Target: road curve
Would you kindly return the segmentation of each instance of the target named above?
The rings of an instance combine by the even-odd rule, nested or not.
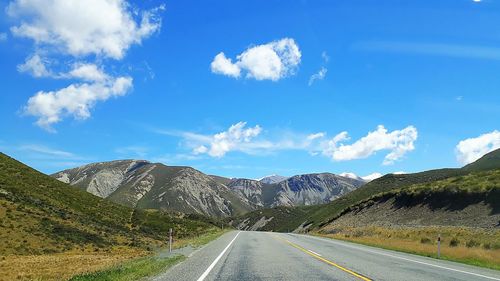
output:
[[[184,280],[210,281],[215,280],[355,280],[367,281],[372,280],[461,280],[465,281],[476,280],[493,280],[500,281],[500,272],[462,264],[434,259],[392,251],[346,242],[303,235],[280,233],[235,231],[226,234],[194,253],[185,261],[156,277],[151,280],[157,281]]]

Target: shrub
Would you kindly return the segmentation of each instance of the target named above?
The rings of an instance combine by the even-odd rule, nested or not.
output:
[[[431,244],[431,240],[429,238],[425,237],[424,237],[420,239],[420,242],[423,244]]]
[[[480,245],[480,243],[474,240],[470,240],[466,242],[466,247],[476,247]]]
[[[455,247],[459,245],[460,243],[458,239],[456,238],[452,238],[449,243],[450,248],[451,247]]]

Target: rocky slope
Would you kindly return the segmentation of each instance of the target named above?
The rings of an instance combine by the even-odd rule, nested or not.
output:
[[[327,203],[339,197],[356,189],[364,184],[364,181],[340,176],[328,173],[321,173],[317,174],[307,174],[294,176],[277,184],[279,188],[273,203],[272,202],[271,207],[278,206],[314,205],[318,204]]]
[[[210,216],[223,217],[238,215],[257,209],[268,207],[283,206],[312,205],[326,203],[365,184],[363,180],[358,180],[327,173],[299,175],[281,180],[276,177],[260,181],[248,179],[232,179],[216,176],[209,176],[189,167],[167,166],[142,160],[119,160],[115,161],[95,163],[59,172],[51,176],[61,181],[87,191],[98,196],[129,207],[145,209],[164,209],[173,210],[185,213],[196,213]],[[266,181],[280,181],[273,184],[267,184]]]
[[[498,228],[500,219],[500,204],[498,199],[500,195],[500,149],[487,154],[475,162],[458,169],[440,169],[411,174],[388,174],[372,181],[353,191],[349,192],[328,204],[296,207],[278,207],[253,211],[242,216],[233,219],[231,223],[238,228],[271,231],[292,231],[301,232],[313,230],[331,233],[341,228],[371,225],[376,226],[424,226],[428,225],[447,226],[463,226],[485,228]]]
[[[289,178],[287,177],[274,174],[272,175],[271,175],[258,179],[259,182],[266,184],[275,184],[283,181]]]
[[[365,181],[343,177],[327,173],[320,174],[307,174],[294,176],[274,184],[266,184],[261,181],[246,179],[232,179],[226,184],[230,189],[246,199],[258,208],[266,207],[285,206],[312,205],[326,203],[363,185]]]
[[[162,164],[149,162],[141,160],[118,160],[120,161],[104,162],[91,164],[80,167],[59,172],[52,176],[59,180],[85,190],[93,194],[130,207],[146,209],[165,209],[178,211],[186,213],[196,213],[211,216],[224,217],[246,212],[255,208],[243,197],[239,197],[226,186],[216,181],[211,177],[189,167],[182,167],[166,166]]]

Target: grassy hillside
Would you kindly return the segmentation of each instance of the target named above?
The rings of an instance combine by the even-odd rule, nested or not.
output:
[[[500,149],[487,154],[477,161],[466,166],[460,169],[440,169],[411,174],[388,174],[365,185],[327,204],[312,206],[286,208],[286,212],[281,208],[274,208],[266,210],[260,210],[249,213],[234,219],[233,224],[235,226],[243,222],[247,225],[252,225],[263,217],[269,218],[273,216],[273,219],[261,229],[271,231],[286,231],[290,229],[295,229],[302,225],[308,225],[310,229],[317,229],[325,226],[347,209],[352,206],[369,199],[374,196],[405,188],[406,187],[423,185],[432,186],[433,183],[454,177],[458,182],[473,171],[485,171],[493,169],[500,169]],[[465,180],[462,184],[469,184]]]
[[[471,171],[483,171],[488,170],[499,169],[500,167],[500,149],[491,152],[485,155],[476,161],[463,167],[464,170]]]
[[[66,259],[62,254],[78,255],[87,257],[94,256],[94,260],[101,260],[94,255],[102,254],[103,259],[111,257],[113,253],[119,253],[117,260],[145,254],[154,248],[164,245],[169,228],[174,228],[177,239],[200,235],[214,228],[221,223],[199,216],[184,216],[177,214],[146,210],[135,210],[100,198],[70,186],[41,173],[5,155],[0,152],[0,256],[4,256],[1,267],[8,267],[9,260],[18,262],[28,255],[42,255],[46,258],[49,254]],[[35,262],[32,266],[41,265]],[[72,264],[75,260],[69,259]]]

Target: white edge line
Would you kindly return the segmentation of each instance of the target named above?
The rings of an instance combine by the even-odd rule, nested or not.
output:
[[[305,236],[307,237],[316,239],[328,242],[346,247],[357,249],[364,251],[373,253],[399,259],[430,266],[448,270],[476,276],[488,279],[500,281],[500,279],[498,278],[487,276],[480,274],[451,268],[419,261],[414,260],[402,257],[389,254],[381,252],[371,250],[360,247],[353,246],[344,244],[345,243],[339,243],[336,241],[329,240],[311,236]]]
[[[224,249],[211,264],[206,270],[197,280],[198,281],[203,281],[221,258],[228,249],[236,239],[241,232],[238,232],[236,235]]]
[[[308,249],[308,251],[316,255],[321,257],[323,255],[320,255],[320,254]]]

